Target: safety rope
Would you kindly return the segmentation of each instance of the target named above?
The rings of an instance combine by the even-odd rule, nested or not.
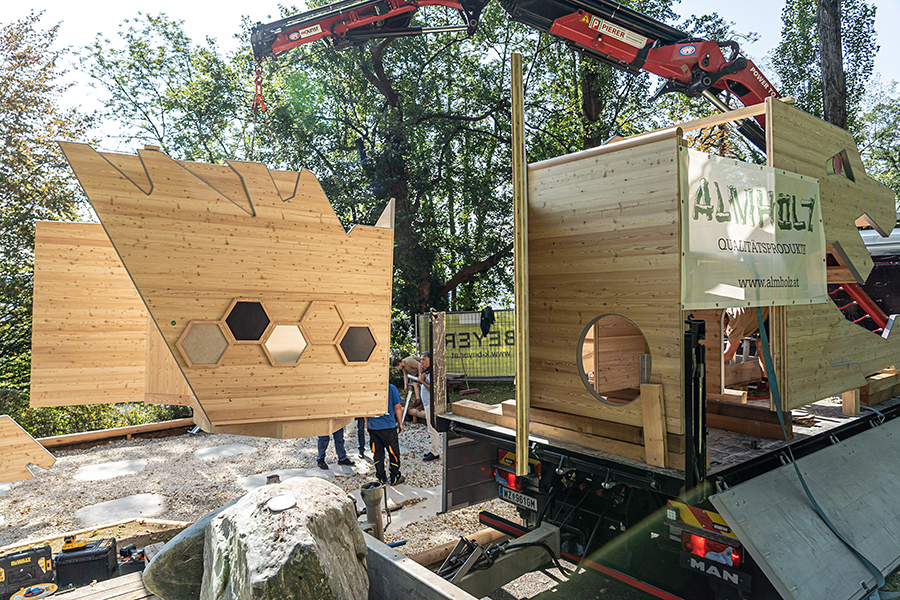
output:
[[[849,542],[837,529],[824,513],[809,489],[793,455],[789,444],[787,450],[799,480],[805,492],[815,511],[829,528],[872,573],[876,577],[877,587],[865,597],[871,600],[881,600],[895,596],[879,595],[879,589],[885,585],[885,580],[880,570]],[[768,339],[765,329],[761,309],[757,306],[757,315],[767,376],[770,382],[770,389],[785,440],[788,439],[778,385],[773,363],[771,357]]]

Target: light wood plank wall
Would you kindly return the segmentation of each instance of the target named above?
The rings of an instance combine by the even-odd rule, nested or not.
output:
[[[151,393],[157,403],[167,403],[167,398],[192,396],[191,390],[158,331],[106,234],[100,224],[38,221],[36,226],[31,378],[31,406],[40,407],[142,401]]]
[[[25,431],[9,415],[1,415],[0,420],[0,455],[3,459],[0,463],[0,483],[12,482],[31,478],[33,476],[26,466],[30,463],[49,469],[55,462],[55,457]]]
[[[854,223],[861,216],[882,231],[890,232],[896,220],[893,191],[866,176],[855,142],[849,133],[781,102],[768,99],[767,106],[768,161],[770,166],[819,179],[822,210],[827,245],[839,246],[845,262],[863,283],[872,269],[872,263]],[[785,307],[773,311],[773,349],[785,407],[793,408],[866,385],[865,377],[900,361],[900,333],[888,341],[846,320],[833,302],[823,304]],[[826,162],[842,150],[846,150],[855,182],[840,175],[827,175]]]
[[[333,342],[312,339],[296,366],[271,367],[260,344],[231,344],[218,368],[189,368],[178,350],[174,354],[213,427],[317,420],[324,435],[335,421],[357,416],[382,414],[387,401],[387,360],[389,351],[393,229],[360,225],[345,233],[315,177],[306,170],[299,173],[271,172],[261,164],[232,162],[225,166],[178,162],[154,149],[139,150],[139,156],[99,154],[87,145],[65,143],[62,148],[169,347],[173,348],[191,320],[221,320],[234,298],[260,299],[273,323],[301,322],[314,301],[319,305],[337,304],[346,325],[368,326],[377,344],[368,362],[345,364]]]
[[[578,371],[579,337],[592,320],[604,314],[617,314],[633,321],[648,341],[652,362],[650,382],[663,385],[666,426],[670,433],[682,434],[682,314],[680,307],[679,165],[677,160],[682,131],[673,128],[529,166],[528,187],[531,403],[534,407],[641,427],[643,423],[640,401],[617,407],[602,403],[587,390]]]

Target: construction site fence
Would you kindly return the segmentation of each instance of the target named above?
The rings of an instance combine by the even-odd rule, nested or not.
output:
[[[445,321],[446,353],[446,369],[448,374],[461,373],[474,380],[490,380],[513,381],[515,373],[514,354],[515,342],[514,309],[498,309],[493,311],[494,321],[486,335],[481,328],[482,315],[481,311],[447,312]],[[416,319],[416,334],[420,352],[431,351],[431,339],[428,314],[419,314]]]

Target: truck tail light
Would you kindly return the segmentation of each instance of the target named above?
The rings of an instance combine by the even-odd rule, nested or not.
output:
[[[698,535],[687,532],[682,532],[682,546],[683,550],[699,557],[704,558],[725,564],[729,566],[741,567],[743,550],[740,546],[736,548],[727,544],[720,542]]]
[[[495,468],[494,471],[496,482],[507,487],[520,491],[523,489],[523,484],[524,478],[518,478],[514,472],[506,471],[505,469]]]

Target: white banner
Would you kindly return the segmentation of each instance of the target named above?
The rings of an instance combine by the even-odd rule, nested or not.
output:
[[[825,246],[820,204],[818,180],[785,171],[722,158],[682,147],[681,159],[682,215],[682,306],[684,310],[723,307],[807,304],[827,301]]]

